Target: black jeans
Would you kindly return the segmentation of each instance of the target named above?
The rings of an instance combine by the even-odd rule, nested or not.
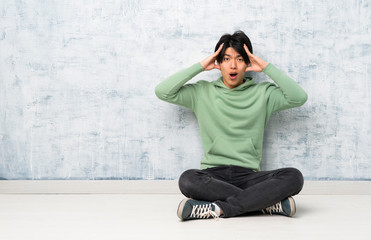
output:
[[[304,182],[303,177],[300,171],[294,168],[284,168],[271,171],[265,171],[255,172],[251,169],[231,165],[205,169],[203,170],[191,169],[186,171],[180,176],[179,183],[179,187],[182,193],[187,197],[199,200],[214,202],[223,210],[223,217],[231,217],[241,215],[246,213],[259,211],[265,208],[273,205],[286,198],[297,194],[301,191]]]

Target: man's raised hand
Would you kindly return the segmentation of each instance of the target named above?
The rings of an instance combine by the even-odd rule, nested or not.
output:
[[[250,71],[258,72],[262,72],[264,69],[268,64],[268,63],[256,56],[251,53],[247,47],[245,43],[244,45],[244,48],[248,56],[250,61],[250,65],[247,67],[245,71],[247,72]]]
[[[221,51],[224,44],[225,43],[221,44],[217,51],[215,52],[211,55],[202,61],[200,62],[205,71],[208,71],[214,69],[219,69],[220,71],[220,66],[216,63],[216,59],[219,54]]]

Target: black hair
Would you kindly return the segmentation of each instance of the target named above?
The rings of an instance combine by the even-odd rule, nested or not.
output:
[[[251,53],[253,53],[252,45],[251,44],[250,40],[244,32],[239,30],[234,33],[232,34],[234,35],[228,34],[224,34],[220,39],[215,48],[215,53],[219,48],[219,46],[223,43],[224,43],[223,47],[216,59],[218,63],[222,62],[227,48],[231,47],[237,51],[243,58],[245,63],[249,65],[250,61],[246,52],[243,45],[246,44],[246,45]]]

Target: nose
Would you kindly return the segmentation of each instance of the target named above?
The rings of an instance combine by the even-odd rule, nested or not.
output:
[[[232,60],[231,63],[230,67],[233,69],[235,69],[237,65],[236,62],[237,61]]]

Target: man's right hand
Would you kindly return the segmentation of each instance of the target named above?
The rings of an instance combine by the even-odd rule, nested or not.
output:
[[[202,61],[200,62],[205,71],[208,71],[214,69],[219,69],[220,71],[220,66],[216,63],[216,59],[219,54],[221,51],[223,47],[224,43],[223,44],[222,43],[216,52],[215,52],[211,55]]]

